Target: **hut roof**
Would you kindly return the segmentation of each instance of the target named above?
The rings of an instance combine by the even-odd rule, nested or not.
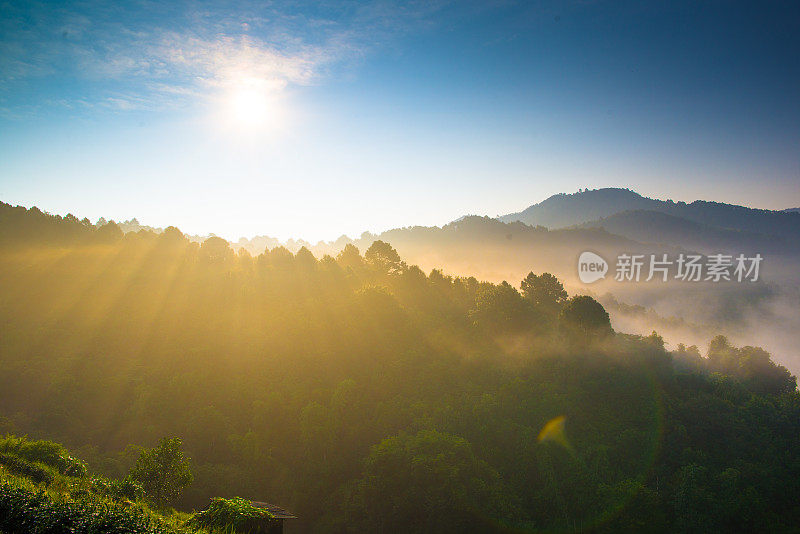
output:
[[[275,518],[280,519],[285,519],[298,518],[290,512],[278,506],[264,502],[252,501],[252,505],[258,508],[265,509],[271,513]]]

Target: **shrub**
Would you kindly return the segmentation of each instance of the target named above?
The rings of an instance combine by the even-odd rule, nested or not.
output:
[[[132,501],[144,498],[145,493],[141,485],[129,476],[121,480],[111,480],[100,477],[93,477],[90,483],[90,487],[92,491],[103,496],[128,499]]]
[[[24,437],[8,436],[0,440],[0,453],[7,453],[18,457],[30,462],[37,462],[52,467],[63,475],[75,477],[82,477],[86,475],[87,467],[83,461],[72,457],[62,445],[48,440],[31,441]]]
[[[53,480],[53,475],[44,468],[34,464],[16,456],[0,453],[0,465],[4,466],[11,473],[18,476],[26,477],[38,484],[42,484],[49,485]]]
[[[87,500],[56,502],[50,499],[45,491],[34,492],[14,487],[8,483],[0,482],[0,532],[35,534],[59,534],[63,533],[86,534],[101,532],[119,534],[175,534],[179,531],[150,516],[142,510],[103,503],[95,503]]]
[[[111,481],[110,486],[110,490],[112,495],[118,498],[126,498],[133,501],[143,498],[145,494],[144,490],[141,485],[129,476],[126,476],[124,479]]]
[[[273,520],[274,516],[267,510],[255,507],[250,501],[237,496],[231,499],[213,498],[208,509],[195,513],[188,523],[194,526],[215,529],[233,529],[239,532],[251,532],[259,529],[265,521]]]

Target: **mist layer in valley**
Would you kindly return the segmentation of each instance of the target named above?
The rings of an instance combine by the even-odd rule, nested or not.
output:
[[[616,329],[647,335],[655,328],[672,347],[680,343],[705,347],[713,337],[720,333],[741,344],[762,346],[774,354],[776,359],[796,373],[800,372],[800,317],[796,312],[800,307],[800,216],[796,210],[774,211],[703,201],[688,203],[649,199],[627,189],[602,189],[555,196],[522,211],[497,218],[467,216],[440,227],[405,227],[374,234],[366,233],[354,239],[343,236],[336,241],[313,244],[300,240],[282,241],[264,236],[240,240],[232,246],[258,254],[266,248],[284,246],[294,252],[305,246],[318,257],[338,254],[347,243],[365,251],[376,239],[391,243],[402,256],[427,272],[436,268],[453,275],[470,276],[493,282],[507,281],[516,285],[530,272],[549,272],[562,279],[570,294],[593,294],[606,304]],[[615,282],[614,261],[620,254],[665,255],[674,258],[681,254],[763,256],[757,281],[687,282],[683,281]],[[594,251],[609,262],[609,272],[605,279],[587,286],[577,278],[577,260],[582,251]]]
[[[265,235],[230,242],[235,251],[244,249],[254,256],[281,246],[293,254],[304,248],[319,258],[338,255],[348,243],[365,252],[377,239],[391,244],[404,259],[428,272],[435,269],[454,276],[469,276],[496,283],[506,281],[516,286],[530,272],[555,274],[571,294],[591,294],[607,306],[616,330],[647,335],[655,329],[673,347],[680,343],[705,347],[714,336],[722,333],[738,344],[763,346],[794,373],[800,373],[800,356],[795,348],[800,345],[800,257],[800,214],[796,210],[774,211],[703,201],[688,203],[645,198],[630,190],[610,188],[553,196],[520,212],[495,218],[466,216],[441,227],[416,226],[393,229],[376,234],[366,232],[356,238],[343,236],[332,242],[311,243],[300,239],[281,240]],[[676,258],[679,254],[700,254],[705,259],[714,254],[763,256],[757,281],[690,282],[677,280],[645,282],[648,265],[644,263],[642,281],[615,281],[615,260],[622,254]],[[610,263],[606,278],[591,284],[582,283],[577,276],[577,259],[583,251],[592,251]],[[134,219],[117,224],[123,232],[163,229],[144,226]],[[186,236],[189,240],[200,243],[206,236]]]

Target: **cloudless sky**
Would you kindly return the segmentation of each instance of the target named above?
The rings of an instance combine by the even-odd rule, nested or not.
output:
[[[800,206],[800,14],[797,2],[672,1],[652,2],[601,1],[267,2],[21,2],[0,0],[0,200],[81,218],[137,219],[152,226],[176,225],[188,233],[215,233],[232,239],[260,234],[316,240],[410,225],[441,225],[467,213],[495,215],[518,211],[555,193],[610,186],[629,187],[647,196],[685,200],[706,199],[774,209]]]

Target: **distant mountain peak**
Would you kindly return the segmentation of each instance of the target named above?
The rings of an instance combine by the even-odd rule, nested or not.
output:
[[[645,223],[656,233],[660,232],[659,225],[690,231],[685,223],[693,223],[708,227],[708,232],[714,229],[777,237],[787,242],[795,241],[800,235],[800,217],[797,209],[778,211],[758,209],[718,202],[696,200],[690,203],[656,199],[645,197],[629,189],[617,188],[604,188],[592,190],[581,190],[576,193],[554,195],[517,213],[500,216],[499,220],[507,223],[517,221],[534,226],[543,226],[553,229],[582,225],[593,222],[593,226],[609,226],[613,224],[618,234],[623,221],[630,230],[620,234],[640,241],[644,236],[635,228]],[[673,219],[659,218],[655,213],[667,215]],[[626,214],[613,220],[605,220],[612,216]],[[730,236],[724,233],[728,242]]]
[[[566,197],[576,197],[580,196],[587,197],[602,197],[600,196],[610,197],[645,198],[638,193],[628,188],[606,187],[608,188],[588,189],[580,189],[574,193],[559,193],[550,197],[541,203],[544,203],[552,199]]]
[[[644,197],[632,190],[621,188],[603,188],[591,190],[583,190],[569,194],[563,193],[552,196],[537,204],[531,206],[521,212],[509,214],[499,217],[500,221],[507,222],[520,221],[533,225],[540,225],[552,228],[566,227],[587,222],[612,215],[623,211],[655,209],[655,205],[661,201]]]

